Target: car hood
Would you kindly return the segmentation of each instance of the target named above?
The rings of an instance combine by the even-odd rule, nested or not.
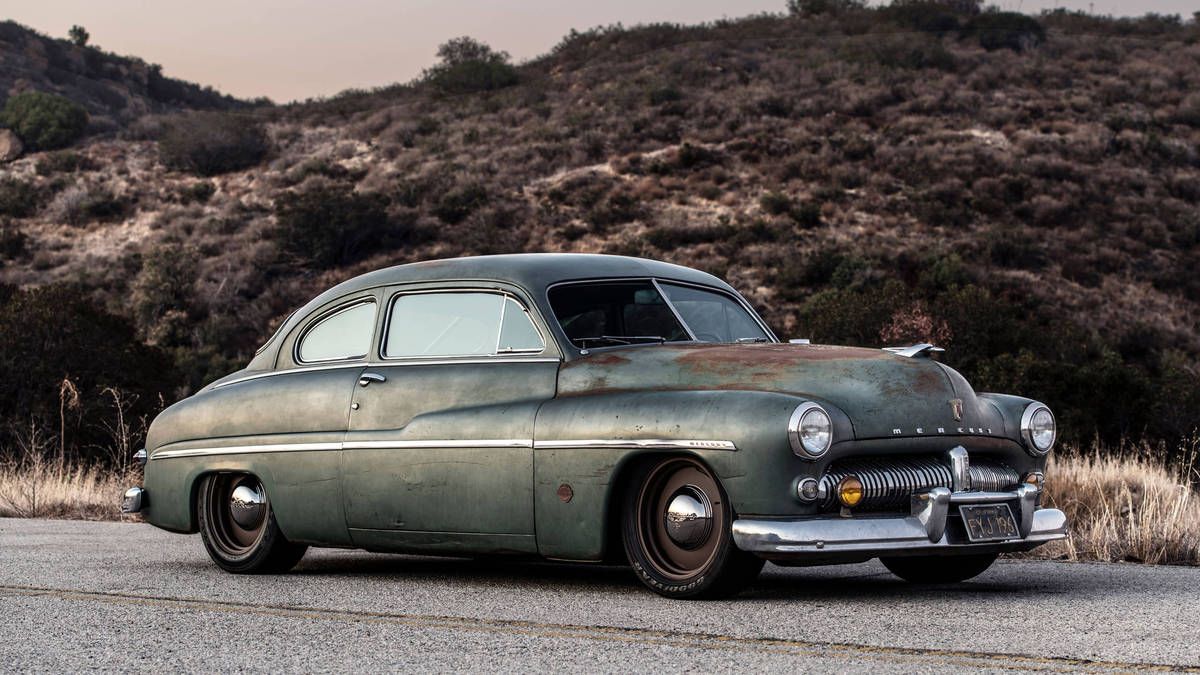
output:
[[[769,344],[690,344],[641,346],[595,353],[563,365],[559,380],[559,395],[566,396],[623,391],[700,390],[742,390],[781,392],[831,404],[849,416],[857,439],[953,434],[1005,436],[1003,416],[995,405],[976,394],[958,372],[931,359],[898,356],[882,350],[818,345]],[[957,405],[953,401],[961,401],[961,419],[956,419]]]

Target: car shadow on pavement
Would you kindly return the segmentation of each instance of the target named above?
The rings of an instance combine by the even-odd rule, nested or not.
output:
[[[537,559],[505,557],[459,558],[380,554],[357,551],[322,551],[307,558],[291,573],[295,575],[353,578],[357,581],[373,578],[383,583],[400,581],[489,585],[504,584],[526,587],[542,584],[599,592],[647,592],[627,566],[548,562]],[[1025,575],[1005,574],[1011,565],[1001,565],[967,582],[938,585],[914,585],[894,577],[878,564],[865,564],[800,568],[783,568],[768,564],[756,582],[736,598],[761,601],[918,599],[928,596],[942,599],[996,596],[1015,599],[1028,596],[1031,600],[1043,597],[1048,590],[1040,584],[1030,584]],[[1084,578],[1078,584],[1089,585]]]

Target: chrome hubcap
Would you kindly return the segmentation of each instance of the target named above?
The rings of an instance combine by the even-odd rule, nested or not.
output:
[[[712,529],[712,506],[706,494],[696,486],[688,485],[678,490],[670,500],[664,516],[664,524],[667,535],[673,542],[686,549],[698,548],[707,541]]]
[[[237,525],[247,530],[255,530],[265,517],[266,503],[265,497],[259,485],[251,483],[240,485],[234,489],[231,496],[230,511],[232,518]]]

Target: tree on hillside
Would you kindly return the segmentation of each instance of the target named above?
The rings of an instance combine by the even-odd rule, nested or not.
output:
[[[836,14],[852,10],[867,8],[866,0],[787,0],[787,7],[789,14],[795,16],[812,16],[826,14]]]
[[[439,46],[437,54],[441,62],[423,72],[422,79],[446,93],[464,93],[495,90],[516,84],[519,78],[516,69],[510,64],[510,56],[507,52],[494,50],[489,45],[466,36],[453,39]]]
[[[74,44],[81,47],[86,46],[90,38],[89,32],[83,27],[79,25],[73,25],[70,29],[68,34],[70,41]]]

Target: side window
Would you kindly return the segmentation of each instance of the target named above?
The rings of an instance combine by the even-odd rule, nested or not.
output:
[[[510,297],[505,297],[504,312],[502,320],[498,348],[498,353],[525,352],[540,352],[544,347],[543,340],[527,311],[517,301]]]
[[[384,358],[486,355],[523,351],[541,351],[544,346],[541,337],[523,307],[514,300],[501,294],[484,292],[406,293],[397,296],[391,306],[386,337],[382,349]]]
[[[322,319],[306,331],[301,340],[298,352],[299,361],[305,363],[348,359],[365,357],[369,351],[374,328],[376,312],[376,302],[373,300],[357,303],[336,311]]]

